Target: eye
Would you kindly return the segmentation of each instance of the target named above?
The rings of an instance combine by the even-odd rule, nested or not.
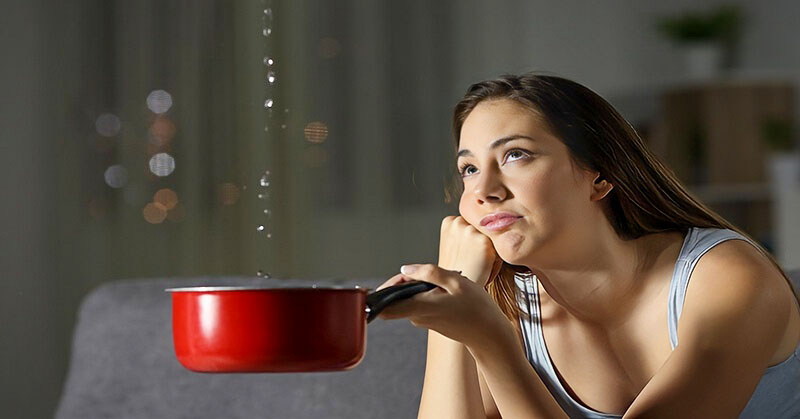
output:
[[[530,154],[520,149],[511,149],[513,150],[509,150],[506,154],[506,160],[509,161],[513,161],[528,157]]]
[[[471,169],[475,169],[474,165],[468,164],[463,164],[459,166],[458,171],[462,178],[463,177],[471,174],[475,172],[467,173]]]

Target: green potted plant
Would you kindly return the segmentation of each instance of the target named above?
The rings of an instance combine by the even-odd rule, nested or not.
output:
[[[768,153],[766,157],[766,164],[770,180],[773,187],[781,189],[787,186],[795,189],[800,183],[800,154],[797,150],[795,142],[794,129],[791,118],[771,117],[765,119],[761,125],[761,134]]]
[[[661,33],[681,48],[684,52],[688,76],[695,79],[712,77],[718,74],[725,64],[731,67],[736,45],[741,34],[743,23],[743,13],[739,7],[731,5],[724,5],[708,11],[692,11],[660,18],[656,24]]]

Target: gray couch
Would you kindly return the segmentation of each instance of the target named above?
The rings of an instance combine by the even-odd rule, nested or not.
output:
[[[171,335],[171,303],[164,288],[197,285],[287,284],[286,280],[269,280],[246,278],[193,278],[176,280],[133,280],[113,282],[96,289],[86,297],[81,307],[75,333],[70,367],[63,393],[56,415],[57,419],[118,418],[326,418],[416,418],[424,370],[426,331],[412,327],[406,320],[385,321],[378,318],[368,326],[366,357],[359,366],[345,372],[290,374],[198,374],[183,369],[174,356]],[[321,285],[328,283],[350,286],[376,287],[381,281],[315,281]],[[800,272],[794,272],[791,279],[800,288]],[[292,284],[310,285],[310,283],[293,279]]]
[[[130,280],[113,282],[99,287],[88,295],[81,305],[74,337],[69,371],[56,415],[57,419],[123,418],[416,418],[424,370],[426,331],[412,326],[405,320],[375,320],[368,326],[366,355],[362,363],[349,371],[339,372],[280,374],[205,374],[190,372],[180,365],[174,355],[171,334],[171,304],[169,294],[163,291],[169,287],[202,285],[285,284],[287,280],[244,278],[190,278],[163,280]],[[369,287],[375,288],[382,280],[348,281],[314,281],[314,283]],[[291,280],[291,284],[312,285],[309,281]]]

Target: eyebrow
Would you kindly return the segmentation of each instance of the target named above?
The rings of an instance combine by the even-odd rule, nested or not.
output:
[[[514,134],[509,136],[503,137],[494,141],[489,145],[489,149],[494,149],[499,147],[508,142],[518,139],[527,139],[531,141],[536,141],[535,139],[528,136],[518,134]],[[470,150],[466,149],[462,149],[457,152],[456,158],[463,156],[473,156],[473,154]]]

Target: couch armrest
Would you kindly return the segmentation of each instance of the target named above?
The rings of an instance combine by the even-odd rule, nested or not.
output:
[[[58,419],[111,417],[118,418],[357,418],[363,417],[404,418],[415,417],[421,392],[425,357],[426,332],[402,320],[390,321],[378,320],[368,326],[367,353],[361,364],[351,370],[342,372],[283,374],[201,374],[185,370],[175,358],[171,335],[171,301],[164,288],[199,285],[283,284],[290,280],[242,278],[188,278],[131,280],[111,282],[92,291],[82,302],[74,335],[69,371],[56,415]],[[336,285],[376,287],[382,280],[340,281]],[[291,284],[311,285],[309,281],[291,280]],[[322,285],[332,281],[315,281]]]

